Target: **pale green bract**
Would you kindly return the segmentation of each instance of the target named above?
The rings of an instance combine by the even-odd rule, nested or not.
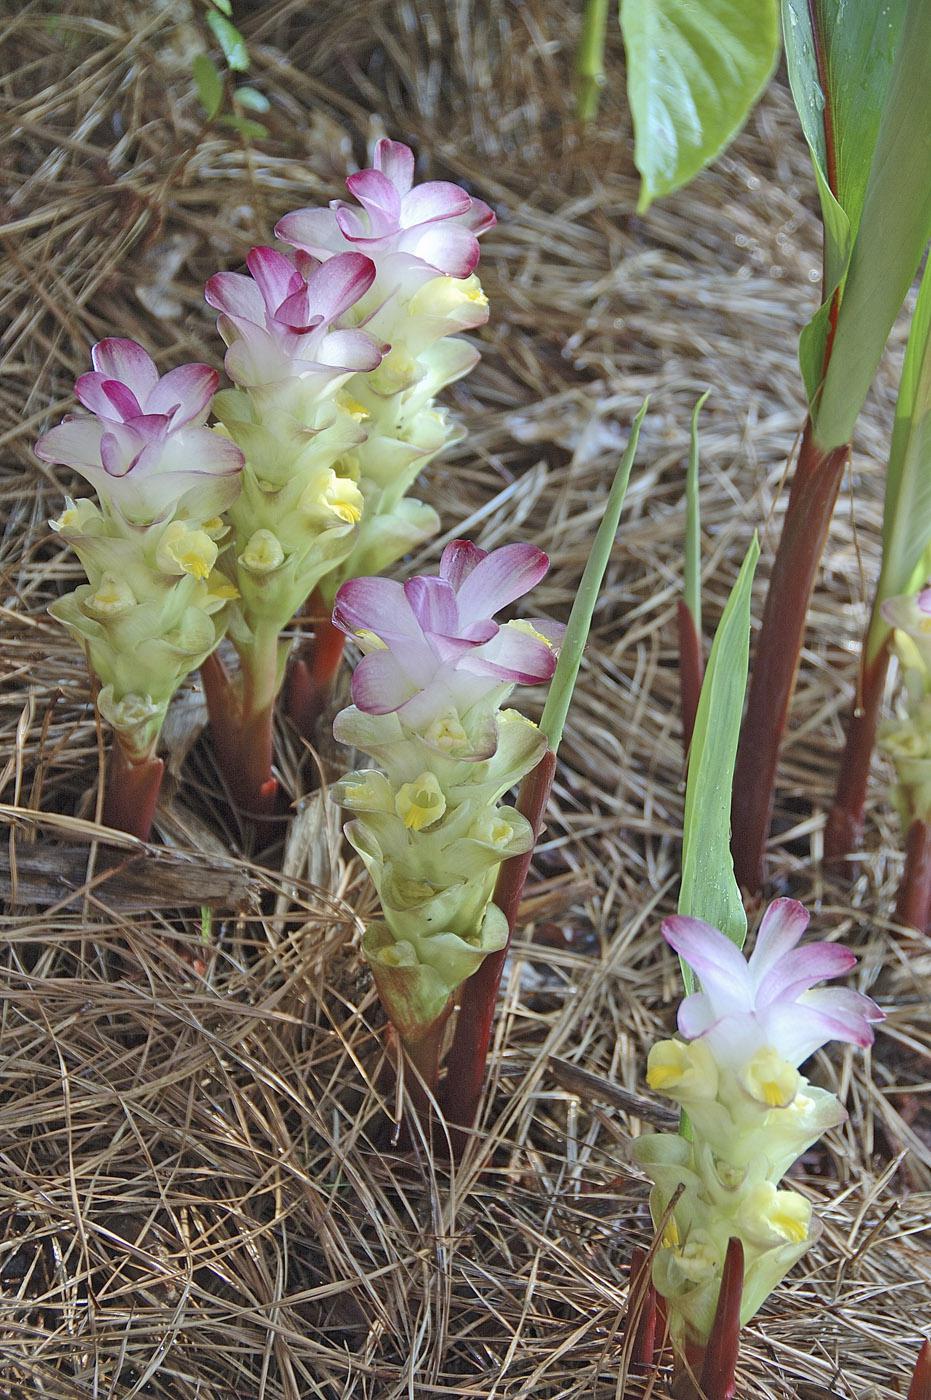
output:
[[[643,180],[638,208],[642,213],[655,199],[684,185],[704,166],[714,159],[738,132],[773,71],[779,54],[778,0],[621,0],[620,18],[627,55],[628,93],[635,129],[635,162]]]
[[[225,630],[230,601],[236,592],[215,565],[228,531],[218,519],[202,523],[175,519],[142,527],[128,522],[114,510],[101,510],[87,498],[68,502],[65,512],[51,525],[78,555],[89,581],[54,602],[48,610],[86,650],[91,668],[102,684],[97,703],[102,715],[118,734],[128,759],[140,763],[153,756],[169,702],[183,679],[215,649]]]
[[[348,773],[333,789],[334,798],[355,814],[345,832],[365,864],[381,899],[383,920],[368,927],[363,946],[384,1005],[403,1039],[416,1040],[442,1015],[459,985],[476,970],[485,956],[506,946],[507,920],[490,901],[501,862],[531,849],[534,837],[528,821],[512,807],[499,805],[500,798],[540,761],[546,744],[537,726],[512,709],[495,714],[497,696],[490,695],[470,714],[462,716],[462,732],[454,737],[436,732],[430,737],[406,729],[397,714],[371,715],[352,707],[338,715],[333,734],[341,742],[372,754],[382,768]]]

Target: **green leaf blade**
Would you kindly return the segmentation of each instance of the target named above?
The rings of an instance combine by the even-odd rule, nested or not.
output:
[[[819,398],[812,415],[815,441],[826,452],[849,441],[890,332],[931,236],[931,84],[928,80],[928,55],[931,51],[931,5],[925,0],[908,0],[878,132],[860,219],[843,290],[832,351]]]
[[[737,134],[773,72],[779,53],[778,0],[621,0],[620,19],[628,60],[628,95],[635,128],[635,161],[642,178],[638,212],[644,211],[655,199],[685,185],[699,170],[712,161]]]
[[[883,559],[867,644],[867,661],[873,661],[891,630],[879,610],[883,601],[921,586],[925,552],[931,538],[931,261],[927,262],[910,328],[901,378],[887,470],[883,523]]]
[[[648,408],[648,400],[643,404],[634,421],[627,447],[610,489],[603,516],[595,537],[570,614],[556,669],[551,682],[539,727],[553,753],[558,749],[586,643],[616,534],[639,438],[641,426]]]
[[[746,914],[734,874],[730,845],[732,787],[749,664],[750,608],[753,578],[760,551],[758,539],[754,536],[718,625],[702,687],[689,758],[683,838],[682,872],[678,913],[702,919],[723,931],[740,948],[747,932]],[[691,970],[682,966],[687,990],[695,988]]]

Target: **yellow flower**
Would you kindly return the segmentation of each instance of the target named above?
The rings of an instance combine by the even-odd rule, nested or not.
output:
[[[156,565],[166,574],[187,574],[203,581],[209,577],[218,556],[218,547],[206,530],[190,528],[184,521],[173,521],[163,531],[156,552]]]
[[[791,1104],[801,1084],[801,1077],[796,1069],[781,1057],[775,1049],[765,1047],[757,1052],[741,1072],[739,1077],[742,1085],[755,1100],[772,1108],[784,1108]]]
[[[717,1093],[718,1081],[717,1067],[708,1046],[700,1039],[688,1043],[671,1039],[655,1043],[649,1053],[647,1069],[647,1083],[651,1089],[677,1099],[713,1099]]]
[[[395,810],[408,829],[419,831],[432,825],[442,817],[446,809],[446,800],[436,776],[429,772],[424,772],[413,782],[404,784],[399,790],[395,799]]]
[[[780,1241],[795,1244],[803,1243],[809,1236],[812,1212],[811,1204],[797,1192],[789,1190],[779,1190],[771,1182],[761,1182],[749,1192],[740,1212],[742,1228],[752,1237],[770,1239],[774,1236]]]
[[[471,304],[484,308],[489,304],[478,277],[471,275],[461,279],[446,276],[433,279],[423,285],[410,300],[409,309],[411,316],[445,317],[455,312],[460,306]]]
[[[328,525],[334,517],[343,524],[354,525],[361,519],[364,501],[361,491],[354,481],[347,477],[340,477],[330,468],[317,473],[301,495],[298,507],[307,518]]]

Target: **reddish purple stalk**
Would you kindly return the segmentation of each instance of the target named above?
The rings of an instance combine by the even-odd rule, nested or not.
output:
[[[508,945],[499,952],[487,955],[474,975],[464,984],[452,1047],[450,1051],[444,1097],[445,1116],[452,1128],[453,1151],[458,1154],[463,1150],[470,1128],[474,1125],[482,1092],[499,987],[511,938],[516,927],[518,912],[533,853],[532,849],[522,855],[513,857],[502,865],[493,898],[506,917],[508,924]],[[529,821],[534,832],[539,836],[555,772],[556,754],[549,749],[521,785],[517,808]]]
[[[701,638],[695,624],[695,618],[684,600],[679,599],[677,613],[680,692],[684,753],[688,755],[692,739],[699,701],[704,669]]]
[[[117,735],[112,745],[108,767],[102,825],[134,835],[144,842],[149,839],[164,772],[163,760],[153,756],[138,762],[132,761],[126,754]]]
[[[757,645],[735,773],[732,822],[735,871],[738,882],[753,894],[759,891],[763,878],[763,854],[771,818],[777,765],[802,648],[808,608],[847,457],[848,445],[825,452],[816,444],[809,419],[804,432],[781,537],[772,570],[759,640]]]
[[[908,830],[905,855],[905,866],[898,894],[895,915],[899,923],[925,933],[931,931],[931,825],[921,820],[914,820]]]
[[[630,1366],[639,1368],[652,1366],[654,1360],[657,1344],[661,1339],[661,1332],[657,1293],[651,1277],[651,1263],[647,1252],[639,1246],[632,1249],[628,1296],[628,1307],[624,1327],[624,1351],[628,1353]]]
[[[680,1400],[731,1400],[736,1390],[736,1368],[739,1352],[740,1312],[744,1279],[744,1256],[742,1242],[733,1237],[728,1244],[715,1316],[707,1344],[692,1343],[686,1346],[685,1364],[680,1368],[674,1383],[673,1394]]]
[[[925,1340],[922,1345],[916,1363],[908,1395],[907,1400],[931,1400],[931,1341]]]
[[[218,761],[233,798],[245,811],[258,816],[272,815],[277,805],[278,784],[272,772],[273,750],[273,709],[269,703],[258,709],[249,707],[249,688],[247,680],[243,700],[238,698],[224,666],[216,652],[202,664],[201,674]]]
[[[865,660],[869,631],[864,639],[857,693],[847,730],[845,747],[839,768],[835,798],[825,831],[825,859],[834,862],[857,850],[862,839],[864,810],[873,750],[890,657],[888,641],[884,642],[881,649],[870,663]]]
[[[343,655],[346,636],[332,622],[331,612],[318,590],[314,590],[309,599],[305,613],[314,626],[313,636],[304,640],[292,661],[289,673],[287,704],[289,715],[298,731],[306,739],[313,740],[317,721],[330,697]]]

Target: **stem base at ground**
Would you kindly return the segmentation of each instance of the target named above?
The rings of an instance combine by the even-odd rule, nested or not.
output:
[[[532,848],[522,855],[513,857],[502,866],[492,900],[505,915],[508,925],[508,944],[498,952],[487,955],[477,970],[463,986],[455,1032],[449,1058],[444,1100],[446,1118],[450,1125],[454,1153],[461,1154],[476,1118],[483,1086],[499,987],[533,853]],[[549,749],[521,786],[516,808],[528,819],[535,834],[539,836],[555,772],[556,755]]]
[[[105,826],[128,833],[144,841],[149,840],[164,773],[164,762],[153,755],[136,762],[127,755],[119,738],[115,734],[108,765],[102,822]]]

